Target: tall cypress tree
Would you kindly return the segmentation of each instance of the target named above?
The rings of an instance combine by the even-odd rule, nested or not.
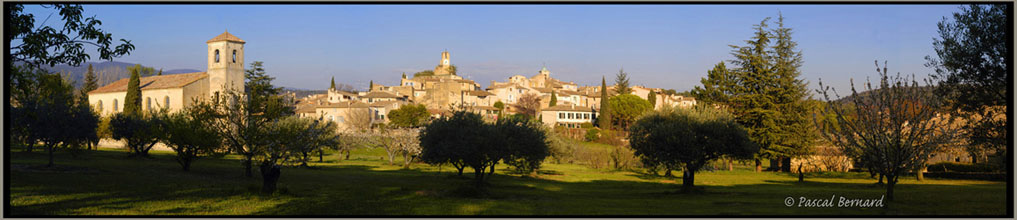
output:
[[[647,99],[650,103],[651,105],[651,109],[655,109],[656,103],[656,94],[654,91],[650,91],[652,92],[649,92]]]
[[[553,91],[552,91],[549,103],[549,107],[556,106],[557,98],[556,93]]]
[[[123,111],[125,114],[136,115],[141,113],[141,100],[140,79],[140,75],[137,68],[131,70],[131,76],[128,83],[128,87],[126,92],[126,96],[124,100],[124,106]]]
[[[610,129],[612,123],[611,122],[610,110],[608,107],[608,100],[609,98],[606,86],[606,79],[602,76],[601,96],[600,107],[600,113],[598,117],[598,121],[601,129]]]
[[[335,82],[334,79],[334,75],[331,79],[331,83],[330,90],[335,90],[336,88]]]
[[[373,80],[371,80],[370,79],[369,84],[368,92],[372,91],[373,87]]]

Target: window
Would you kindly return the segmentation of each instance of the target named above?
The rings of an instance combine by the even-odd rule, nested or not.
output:
[[[559,113],[559,119],[564,119],[565,117],[565,113]]]
[[[217,63],[219,63],[219,61],[220,53],[218,49],[216,51],[215,49],[214,59],[216,60],[213,60]]]
[[[100,112],[102,112],[103,108],[103,104],[101,100],[100,99],[97,103],[97,110]]]
[[[151,106],[152,102],[151,97],[147,97],[146,100],[146,109],[152,109]]]
[[[235,63],[236,63],[237,57],[237,51],[235,50],[233,50],[232,57],[232,62]]]
[[[345,121],[343,116],[340,116],[339,115],[338,120],[340,123],[344,123]]]
[[[169,108],[170,106],[170,98],[167,96],[165,96],[164,99],[165,108]]]
[[[118,103],[117,99],[114,99],[112,104],[113,106],[113,112],[118,112]]]

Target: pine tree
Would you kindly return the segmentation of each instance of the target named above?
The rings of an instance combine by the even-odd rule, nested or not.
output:
[[[556,92],[552,91],[549,103],[549,107],[556,106],[557,100]]]
[[[140,75],[137,68],[131,70],[131,76],[129,80],[125,99],[124,104],[123,113],[131,115],[136,115],[141,113],[141,100],[140,79]]]
[[[800,70],[802,63],[802,52],[796,49],[798,44],[791,39],[792,29],[784,26],[784,18],[780,13],[777,22],[777,27],[774,31],[776,42],[773,48],[774,54],[773,60],[777,83],[776,94],[777,107],[780,114],[777,121],[780,129],[780,136],[778,146],[774,150],[784,164],[783,171],[790,172],[790,158],[806,156],[814,141],[818,136],[813,129],[811,118],[812,107],[808,102],[811,97],[808,91],[806,82],[798,77],[802,74]]]
[[[629,86],[629,80],[627,76],[627,72],[626,74],[623,69],[620,69],[618,74],[616,75],[615,90],[618,95],[629,94],[630,94],[632,90]]]
[[[157,73],[158,76],[161,76],[163,71],[161,68],[160,68],[158,72]]]
[[[331,83],[330,90],[334,90],[336,89],[336,85],[334,79],[334,75],[331,79]]]
[[[89,64],[85,76],[83,84],[79,92],[83,99],[87,100],[87,93],[98,88],[98,80],[96,75],[94,72],[92,64]]]
[[[656,94],[654,91],[650,91],[652,92],[649,92],[647,99],[651,104],[651,109],[655,109],[656,103]]]
[[[609,98],[606,86],[606,79],[602,76],[601,96],[600,107],[600,112],[598,117],[598,121],[601,129],[610,129],[612,123],[611,122],[610,110],[608,107],[608,100]]]
[[[708,76],[701,79],[702,87],[696,85],[691,91],[692,95],[699,101],[708,103],[724,105],[728,105],[735,85],[735,75],[730,71],[727,68],[723,62],[719,62],[712,70],[708,71]]]

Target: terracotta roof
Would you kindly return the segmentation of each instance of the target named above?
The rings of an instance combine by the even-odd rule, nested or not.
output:
[[[172,88],[179,88],[187,85],[204,78],[208,77],[208,74],[204,72],[194,72],[196,73],[173,74],[158,76],[140,77],[140,86],[141,90],[163,89]],[[89,94],[117,92],[122,92],[127,90],[129,78],[124,78],[87,93]]]
[[[557,95],[571,96],[572,95],[582,95],[579,93],[574,91],[568,90],[563,90],[565,89],[561,90],[555,91],[559,93]]]
[[[471,91],[466,91],[467,96],[468,95],[475,96],[492,96],[496,94],[481,90],[469,90]]]
[[[400,103],[403,101],[377,101],[379,102],[370,103],[369,106],[372,107],[385,107],[394,103]]]
[[[347,102],[330,103],[318,106],[316,107],[319,108],[368,108],[369,106],[368,104],[360,102],[346,101]]]
[[[402,98],[402,96],[399,96],[388,92],[380,91],[372,91],[360,97],[363,98]]]
[[[225,31],[225,32],[217,36],[212,39],[207,41],[206,43],[208,43],[220,41],[228,41],[232,42],[245,43],[243,40]]]
[[[547,108],[540,110],[543,111],[569,111],[588,112],[592,112],[593,109],[589,107],[578,106],[570,105],[558,105]]]
[[[550,88],[533,88],[537,91],[543,93],[551,93],[553,90]]]

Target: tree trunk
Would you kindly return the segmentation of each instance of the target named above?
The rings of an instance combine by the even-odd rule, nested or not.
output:
[[[323,162],[323,150],[319,150],[319,162]]]
[[[191,160],[189,159],[182,159],[181,162],[183,171],[189,171],[190,166],[191,164]]]
[[[782,163],[781,170],[783,172],[791,172],[792,167],[791,158],[789,157],[785,157],[781,158],[781,165]]]
[[[345,153],[345,160],[349,160],[350,158],[350,150],[346,150]]]
[[[252,161],[253,155],[249,154],[245,154],[244,156],[245,158],[243,162],[243,163],[245,167],[245,177],[253,177],[252,168]]]
[[[728,171],[733,171],[733,159],[728,158],[727,161],[727,167]]]
[[[309,159],[308,152],[304,151],[306,152],[301,152],[303,157],[301,157],[301,167],[309,167],[307,163],[307,162]]]
[[[879,175],[879,178],[877,184],[881,184],[880,185],[884,184],[884,176],[881,172]]]
[[[490,178],[491,175],[492,177],[495,171],[495,164],[492,164],[490,167],[490,171],[487,173],[486,178]]]
[[[387,151],[389,165],[393,165],[394,163],[395,152],[391,151]]]
[[[916,175],[917,181],[923,181],[924,179],[924,170],[926,170],[926,166],[922,165],[917,168]]]
[[[272,194],[276,190],[279,177],[281,173],[280,170],[280,166],[266,162],[260,166],[260,170],[263,178],[263,186],[261,190],[263,194]]]
[[[664,169],[666,169],[664,176],[665,177],[673,177],[672,172],[672,171],[669,167]]]
[[[464,168],[465,167],[462,167],[456,166],[456,168],[458,171],[458,176],[461,176],[459,177],[463,176]]]
[[[894,200],[893,189],[896,183],[896,176],[891,175],[887,175],[886,193],[886,197],[887,201],[892,201]]]
[[[484,179],[484,173],[485,167],[480,167],[478,168],[474,168],[475,172],[475,176],[474,181],[475,186],[479,187],[481,186]]]
[[[49,158],[48,162],[47,167],[52,167],[53,163],[53,154],[54,148],[53,144],[47,144],[48,158]]]
[[[685,192],[690,192],[694,190],[694,172],[690,171],[690,169],[683,169],[682,186],[682,191]]]
[[[761,172],[762,170],[762,164],[761,160],[757,159],[755,159],[755,167],[756,165],[755,171],[757,172]]]
[[[798,182],[804,182],[804,175],[802,167],[803,163],[800,163],[798,167]]]

